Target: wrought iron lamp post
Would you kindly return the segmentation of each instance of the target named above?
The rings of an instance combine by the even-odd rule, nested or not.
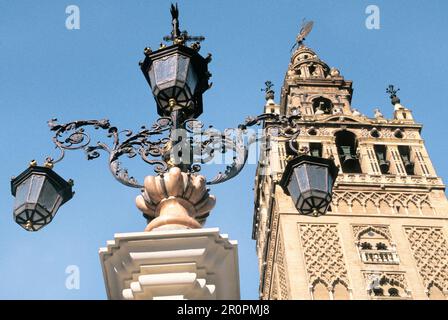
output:
[[[137,206],[149,223],[145,230],[181,228],[200,228],[215,203],[215,198],[208,193],[207,185],[221,183],[235,177],[243,168],[248,157],[248,146],[261,138],[254,135],[244,138],[248,127],[264,123],[265,137],[275,133],[289,140],[291,148],[297,151],[292,144],[300,133],[300,114],[289,116],[267,113],[248,119],[236,129],[228,129],[219,134],[211,127],[207,128],[197,119],[203,111],[202,95],[210,86],[208,81],[211,75],[208,71],[208,65],[211,60],[210,54],[205,58],[199,54],[201,37],[192,37],[185,31],[180,32],[177,6],[171,5],[172,27],[171,36],[165,36],[164,41],[173,41],[170,46],[163,45],[155,51],[145,47],[145,58],[139,65],[152,90],[160,117],[150,128],[142,127],[136,134],[129,130],[120,130],[107,120],[82,120],[61,124],[55,118],[48,122],[50,130],[54,132],[53,142],[60,152],[58,159],[48,157],[42,167],[33,161],[29,168],[11,181],[12,194],[16,197],[14,215],[16,222],[29,231],[36,231],[50,223],[60,206],[72,198],[72,181],[66,181],[53,171],[53,166],[64,158],[66,150],[84,149],[88,160],[99,158],[101,150],[109,154],[109,167],[112,174],[119,182],[129,187],[142,189],[142,193],[136,199]],[[291,195],[298,210],[304,214],[324,214],[331,199],[331,193],[337,170],[332,160],[302,155],[288,163],[281,184],[287,194]],[[127,169],[121,167],[120,159],[123,155],[132,158],[138,156],[148,164],[153,166],[156,176],[147,176],[142,184],[129,174]],[[212,160],[218,153],[234,152],[233,162],[211,179],[207,179],[198,173],[202,165]],[[87,127],[105,131],[112,142],[108,144],[103,142],[91,143],[91,135],[86,131]],[[267,81],[266,96],[273,96],[272,85]],[[196,41],[188,47],[188,41]]]

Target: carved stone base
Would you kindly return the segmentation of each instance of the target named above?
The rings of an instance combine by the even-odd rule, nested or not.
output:
[[[144,231],[161,230],[190,229],[201,228],[202,226],[199,220],[204,222],[210,211],[215,205],[216,200],[213,195],[209,195],[204,176],[194,174],[190,174],[183,172],[177,167],[173,167],[168,172],[163,175],[157,176],[146,176],[144,184],[144,189],[141,195],[137,196],[136,201],[136,205],[144,214],[147,218],[149,223]]]
[[[160,299],[240,299],[237,242],[229,240],[227,235],[221,235],[218,228],[159,231],[116,234],[114,240],[107,242],[107,247],[101,248],[99,252],[108,299],[133,299],[137,300]]]

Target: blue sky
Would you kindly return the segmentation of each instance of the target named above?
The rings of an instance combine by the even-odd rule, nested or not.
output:
[[[142,231],[146,224],[134,204],[134,198],[139,192],[116,183],[108,171],[106,156],[89,162],[81,151],[68,153],[65,160],[54,168],[62,177],[75,179],[75,197],[61,208],[53,222],[37,234],[26,232],[14,223],[12,216],[13,199],[10,193],[10,177],[23,171],[31,158],[41,160],[53,151],[47,120],[55,116],[63,123],[71,120],[107,118],[120,128],[138,129],[143,124],[150,125],[156,118],[154,101],[137,63],[143,56],[143,47],[150,46],[156,50],[162,37],[170,32],[169,1],[117,0],[61,1],[0,1],[0,108],[2,123],[1,138],[0,209],[0,299],[106,299],[105,292],[97,250],[117,232]],[[447,1],[263,1],[186,1],[179,1],[181,29],[207,37],[200,53],[212,52],[213,58],[210,68],[214,87],[205,93],[203,121],[218,128],[232,127],[243,121],[246,116],[259,114],[263,111],[264,95],[260,90],[266,80],[272,80],[278,93],[290,58],[290,50],[303,18],[314,20],[315,26],[306,43],[329,65],[339,68],[344,77],[354,81],[353,106],[371,117],[376,106],[388,117],[393,113],[385,88],[390,82],[400,87],[401,103],[413,110],[415,119],[424,124],[423,136],[437,172],[445,181],[448,175],[446,133],[448,91],[446,77],[448,72]],[[213,187],[211,193],[217,196],[217,204],[206,225],[218,228],[239,242],[241,298],[258,299],[258,273],[255,243],[251,238],[255,165],[249,165],[242,174],[227,183]],[[79,6],[81,14],[81,29],[67,31],[65,7],[72,4]],[[365,9],[370,3],[380,7],[380,30],[370,30],[365,27]],[[68,265],[77,265],[80,269],[80,290],[67,290],[65,269]],[[152,173],[151,168],[140,165],[136,159],[128,167],[135,166],[138,178]]]

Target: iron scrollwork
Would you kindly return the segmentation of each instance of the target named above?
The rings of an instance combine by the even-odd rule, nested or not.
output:
[[[157,174],[164,174],[171,166],[180,166],[183,171],[192,173],[199,172],[202,164],[209,163],[220,153],[233,152],[233,158],[232,163],[226,166],[225,172],[220,172],[206,183],[210,185],[221,183],[238,175],[247,162],[249,146],[261,139],[276,135],[288,138],[291,148],[296,151],[293,143],[300,131],[297,121],[301,115],[286,116],[269,113],[247,118],[245,122],[234,129],[226,129],[222,133],[211,126],[205,129],[203,123],[196,119],[187,119],[178,126],[170,117],[161,117],[149,128],[143,127],[135,134],[130,130],[120,130],[110,124],[109,120],[83,120],[60,124],[54,118],[48,122],[50,130],[54,132],[53,142],[60,153],[59,157],[55,159],[48,157],[46,162],[53,165],[64,158],[66,150],[74,150],[83,149],[89,161],[100,157],[100,151],[105,151],[109,156],[109,167],[112,174],[120,183],[130,187],[139,188],[144,187],[134,177],[129,174],[127,169],[121,167],[120,157],[125,156],[133,158],[139,155],[142,160],[151,165]],[[92,143],[90,133],[85,129],[89,128],[106,130],[108,138],[112,140],[109,144],[102,142]],[[255,133],[249,134],[247,128],[260,124],[265,121],[270,121],[261,137]],[[185,150],[190,154],[185,156]]]

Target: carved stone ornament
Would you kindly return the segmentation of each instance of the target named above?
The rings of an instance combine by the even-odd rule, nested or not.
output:
[[[144,181],[144,187],[141,195],[137,196],[136,203],[138,209],[142,211],[149,222],[144,231],[161,230],[186,229],[202,228],[202,224],[197,220],[204,221],[217,202],[213,195],[209,195],[205,179],[202,175],[185,173],[176,167],[172,167],[167,173],[157,176],[147,176]]]

